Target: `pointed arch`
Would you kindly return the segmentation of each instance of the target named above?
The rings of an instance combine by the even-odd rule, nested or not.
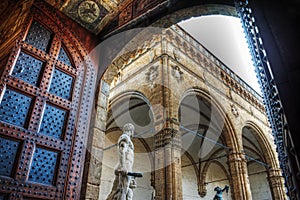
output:
[[[251,121],[246,121],[243,127],[244,128],[248,127],[249,128],[255,131],[253,133],[259,145],[262,149],[263,156],[270,167],[275,169],[279,168],[279,167],[275,153],[272,147],[271,146],[270,142],[267,138],[265,133],[260,129],[258,125]]]
[[[260,128],[258,125],[251,121],[246,121],[243,128],[247,128],[251,130],[251,134],[253,134],[261,149],[260,153],[266,163],[267,163],[268,167],[266,167],[268,178],[270,188],[273,199],[286,199],[286,197],[281,170],[278,162],[276,158],[275,149],[272,148],[270,139],[268,139],[266,134],[270,134],[268,133],[264,133]]]
[[[202,88],[194,87],[185,91],[182,96],[180,102],[181,103],[184,98],[190,95],[194,95],[202,97],[207,101],[211,103],[211,105],[215,108],[218,113],[224,120],[224,126],[222,130],[222,135],[223,135],[226,142],[226,146],[230,148],[227,150],[230,150],[234,152],[240,152],[242,146],[239,141],[237,137],[237,135],[231,121],[227,115],[225,111],[225,109],[219,101],[210,94],[208,90]]]

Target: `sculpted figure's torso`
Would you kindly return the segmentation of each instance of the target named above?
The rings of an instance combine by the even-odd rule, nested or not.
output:
[[[133,177],[127,175],[128,172],[132,172],[133,165],[134,159],[134,146],[131,140],[132,135],[133,136],[134,132],[134,128],[132,124],[126,124],[123,129],[123,134],[119,137],[118,144],[119,161],[118,165],[116,169],[116,174],[119,178],[119,191],[116,199],[119,200],[132,200],[133,196],[133,193],[132,188],[136,187],[135,180],[131,178]]]
[[[134,160],[134,149],[133,144],[129,136],[124,134],[122,135],[121,135],[118,142],[119,154],[119,163],[118,170],[126,170],[127,172],[132,171],[133,164]]]
[[[136,187],[135,179],[133,178],[132,177],[132,172],[134,160],[134,146],[132,141],[131,140],[132,135],[133,137],[134,131],[134,126],[129,123],[124,125],[122,135],[119,137],[117,145],[118,149],[118,163],[115,169],[115,173],[116,177],[113,186],[113,188],[110,194],[107,199],[108,200],[132,200],[133,196],[133,192],[132,189]],[[131,172],[131,176],[128,175],[128,172]]]

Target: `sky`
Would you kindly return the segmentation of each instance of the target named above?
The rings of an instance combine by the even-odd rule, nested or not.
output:
[[[228,67],[233,71],[258,93],[261,91],[255,73],[253,64],[250,53],[243,30],[241,23],[239,18],[235,17],[219,15],[211,15],[207,16],[204,16],[193,18],[183,21],[178,24],[197,40],[205,47],[217,57]]]

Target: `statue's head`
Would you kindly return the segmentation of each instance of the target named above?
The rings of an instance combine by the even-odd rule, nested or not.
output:
[[[134,135],[134,128],[133,124],[129,123],[128,123],[124,125],[123,128],[123,132],[131,137]]]

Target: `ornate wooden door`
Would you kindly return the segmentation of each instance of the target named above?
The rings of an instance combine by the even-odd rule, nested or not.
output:
[[[93,89],[93,73],[89,71],[86,62],[83,62],[84,50],[69,30],[51,8],[40,2],[40,7],[33,7],[20,37],[7,62],[1,75],[0,88],[0,199],[78,199],[84,158],[85,133],[87,117],[91,103],[87,97]]]

